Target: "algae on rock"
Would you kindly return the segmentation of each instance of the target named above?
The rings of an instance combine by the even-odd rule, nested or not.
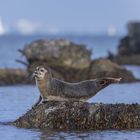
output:
[[[46,103],[38,106],[29,111],[24,115],[12,123],[16,126],[26,128],[45,128],[63,130],[94,130],[113,129],[127,129],[134,128],[132,129],[140,128],[140,105],[136,104],[130,104],[132,105],[124,104],[92,104],[81,102],[63,102],[49,101]]]

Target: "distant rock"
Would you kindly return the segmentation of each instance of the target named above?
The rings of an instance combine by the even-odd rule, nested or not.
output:
[[[63,80],[70,82],[76,82],[89,79],[93,79],[105,77],[116,77],[114,78],[122,77],[121,83],[122,82],[134,82],[139,81],[133,76],[132,72],[131,72],[125,68],[107,59],[96,59],[98,60],[94,60],[91,62],[89,67],[84,69],[76,69],[68,67],[65,67],[51,66],[51,69],[54,77]],[[38,64],[38,62],[35,62],[37,63],[32,66],[37,66]],[[48,65],[45,62],[44,66]],[[31,70],[35,69],[35,67],[33,68],[31,68]]]
[[[120,42],[118,48],[118,54],[115,56],[111,58],[109,57],[111,60],[116,62],[120,64],[125,64],[140,65],[140,22],[131,22],[127,24],[128,34],[120,40]]]
[[[127,36],[122,38],[119,45],[118,51],[119,55],[131,55],[140,54],[140,22],[131,22],[127,24],[128,34]]]
[[[93,61],[90,66],[89,72],[88,72],[89,74],[89,78],[94,78],[109,77],[120,77],[122,78],[121,82],[133,82],[138,80],[133,76],[132,72],[131,72],[125,68],[115,63],[114,63],[107,59],[99,59],[94,61]]]
[[[100,59],[92,61],[89,67],[84,69],[77,69],[66,67],[51,67],[51,69],[53,77],[66,81],[71,82],[76,82],[89,79],[92,79],[104,77],[122,77],[121,83],[122,82],[134,82],[139,81],[139,80],[135,78],[131,72],[124,68],[114,63],[109,60],[105,59]],[[32,71],[31,73],[29,68],[28,71],[24,69],[15,69],[9,68],[11,69],[0,69],[0,85],[6,85],[25,84],[31,84],[35,83],[33,79],[31,77]],[[33,68],[32,69],[33,71]]]
[[[40,61],[45,62],[49,65],[47,66],[66,66],[72,68],[76,68],[80,69],[85,68],[89,66],[91,61],[91,52],[88,50],[87,49],[85,45],[80,44],[76,44],[67,40],[60,39],[58,40],[38,40],[34,41],[28,45],[27,44],[23,50],[20,50],[26,58],[29,63],[29,64],[34,62],[35,61]]]
[[[130,21],[127,25],[128,35],[130,38],[133,37],[138,37],[139,36],[140,38],[140,21],[132,21],[131,23]]]
[[[15,69],[9,68],[11,69],[0,69],[0,85],[8,85],[23,84],[28,84],[32,82],[31,79],[30,79],[27,71],[22,69]]]
[[[25,128],[34,128],[62,130],[96,130],[115,129],[135,129],[140,128],[140,105],[136,104],[130,104],[132,105],[124,104],[93,104],[81,102],[63,102],[49,101],[44,104],[37,106],[30,110],[25,114],[21,117],[12,123],[14,125],[18,127]]]
[[[28,73],[32,73],[38,65],[42,65],[45,67],[50,67],[52,71],[52,73],[54,77],[65,81],[72,82],[78,82],[84,80],[90,79],[94,79],[108,76],[111,77],[122,77],[122,82],[133,82],[138,80],[133,76],[131,72],[112,62],[108,60],[104,59],[95,60],[91,60],[91,56],[90,58],[91,52],[87,50],[85,46],[76,44],[72,42],[65,40],[37,40],[28,45],[21,51],[25,56],[28,62]],[[69,63],[66,62],[71,62]]]
[[[112,58],[110,60],[121,65],[125,65],[123,64],[128,65],[138,65],[139,67],[140,63],[140,54],[136,55],[119,55],[115,56]]]
[[[140,37],[138,41],[136,38],[131,38],[127,36],[123,38],[122,38],[119,45],[118,51],[119,55],[135,55],[139,54],[140,56]]]

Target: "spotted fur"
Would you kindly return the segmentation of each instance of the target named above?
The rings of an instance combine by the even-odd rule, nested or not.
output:
[[[108,77],[95,79],[91,80],[87,80],[76,83],[71,83],[59,80],[55,78],[53,78],[49,69],[45,69],[44,67],[40,66],[38,66],[34,72],[34,74],[33,74],[35,77],[36,83],[40,91],[41,96],[43,100],[56,100],[60,101],[64,100],[68,101],[69,100],[73,100],[80,101],[78,100],[84,101],[88,100],[90,98],[95,95],[102,89],[113,83],[116,83],[120,81],[122,79],[120,78],[112,78]]]

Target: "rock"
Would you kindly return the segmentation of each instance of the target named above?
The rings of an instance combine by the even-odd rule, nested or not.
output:
[[[135,21],[131,22],[130,21],[127,25],[128,35],[130,37],[140,36],[140,21],[135,22],[137,21],[133,22]]]
[[[118,47],[118,54],[121,55],[131,55],[140,54],[140,37],[139,39],[135,37],[131,38],[127,36],[123,38],[122,38]]]
[[[67,67],[51,66],[51,69],[54,77],[65,81],[72,82],[78,82],[84,80],[100,78],[105,77],[116,77],[114,78],[122,77],[121,83],[122,82],[135,82],[139,80],[137,79],[136,79],[130,71],[123,67],[118,65],[119,64],[114,63],[107,59],[104,59],[100,58],[102,59],[93,60],[88,68],[82,69],[76,69]],[[31,69],[31,73],[32,73],[36,66],[37,66],[42,63],[40,62],[41,63],[36,62],[30,69]],[[48,65],[45,63],[42,64],[46,67]]]
[[[128,34],[120,40],[119,46],[118,47],[118,51],[117,55],[112,58],[111,59],[109,55],[109,57],[111,60],[119,64],[125,64],[140,65],[140,22],[131,22],[129,24],[128,22],[127,28],[128,30]]]
[[[86,47],[82,45],[78,45],[72,42],[65,40],[37,40],[39,41],[34,41],[23,49],[22,52],[26,57],[28,62],[28,71],[29,73],[33,73],[33,72],[38,65],[42,65],[45,67],[50,67],[52,71],[53,76],[56,78],[69,82],[78,82],[84,80],[104,77],[108,76],[117,77],[121,77],[123,78],[122,82],[133,82],[138,80],[134,78],[134,77],[132,73],[121,67],[106,60],[101,59],[101,61],[93,60],[93,62],[90,58],[91,53],[90,51],[86,49]],[[106,65],[106,69],[103,68],[105,67],[100,66],[100,63],[104,63],[103,66]],[[65,60],[70,62],[71,61],[73,63],[65,63]],[[112,54],[110,54],[110,58],[113,58]]]
[[[62,130],[95,130],[114,129],[135,129],[140,128],[140,105],[136,104],[130,104],[132,105],[124,104],[92,104],[81,102],[59,102],[51,101],[44,104],[40,105],[29,111],[24,115],[12,123],[14,125],[18,127],[27,128],[55,129]]]
[[[128,65],[138,65],[139,67],[140,63],[140,54],[137,54],[133,55],[128,55],[130,56],[126,55],[118,55],[113,57],[115,58],[110,59],[111,61],[116,63],[120,65],[125,65],[123,64]]]
[[[87,78],[91,78],[95,79],[93,78],[109,77],[113,77],[117,78],[118,77],[122,77],[121,83],[122,82],[133,82],[138,80],[133,76],[132,72],[131,72],[125,68],[115,63],[114,63],[107,59],[99,59],[97,60],[92,62],[91,67],[90,65],[90,69],[88,73],[89,73],[89,77]]]
[[[7,85],[22,84],[27,84],[31,83],[31,80],[29,79],[28,72],[26,70],[20,69],[0,69],[0,85]]]
[[[91,59],[91,52],[88,50],[87,50],[85,45],[80,44],[76,44],[67,40],[60,39],[58,40],[40,40],[34,41],[28,45],[27,44],[23,50],[20,50],[27,59],[28,62],[33,64],[34,61],[40,61],[45,62],[49,65],[48,66],[64,66],[81,69],[89,66]]]
[[[127,24],[128,34],[127,36],[122,38],[119,45],[119,52],[117,52],[121,55],[131,55],[140,54],[140,22],[131,22]]]
[[[51,67],[51,69],[53,77],[58,78],[58,79],[70,82],[76,82],[84,80],[91,79],[99,78],[108,76],[111,77],[122,77],[122,81],[120,82],[132,82],[137,81],[139,80],[135,79],[132,73],[124,68],[114,63],[109,60],[103,59],[98,59],[100,60],[95,60],[91,63],[89,67],[84,69],[77,69],[66,67],[58,67],[60,66],[55,67]],[[30,84],[34,83],[34,80],[32,80],[30,75],[32,74],[34,68],[31,68],[31,72],[29,68],[28,71],[27,71],[23,69],[0,69],[0,85],[6,85],[23,84]]]

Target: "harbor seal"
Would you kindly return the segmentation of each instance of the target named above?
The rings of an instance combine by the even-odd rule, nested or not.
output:
[[[36,85],[38,86],[40,93],[40,97],[37,103],[35,104],[37,105],[42,101],[42,102],[50,100],[61,101],[71,101],[69,100],[76,101],[85,101],[95,95],[102,89],[113,83],[117,83],[122,79],[120,78],[113,78],[109,77],[93,79],[91,80],[87,80],[75,83],[71,83],[59,80],[60,79],[53,78],[50,69],[46,68],[45,68],[42,66],[37,66],[33,74],[33,77],[35,77]]]

